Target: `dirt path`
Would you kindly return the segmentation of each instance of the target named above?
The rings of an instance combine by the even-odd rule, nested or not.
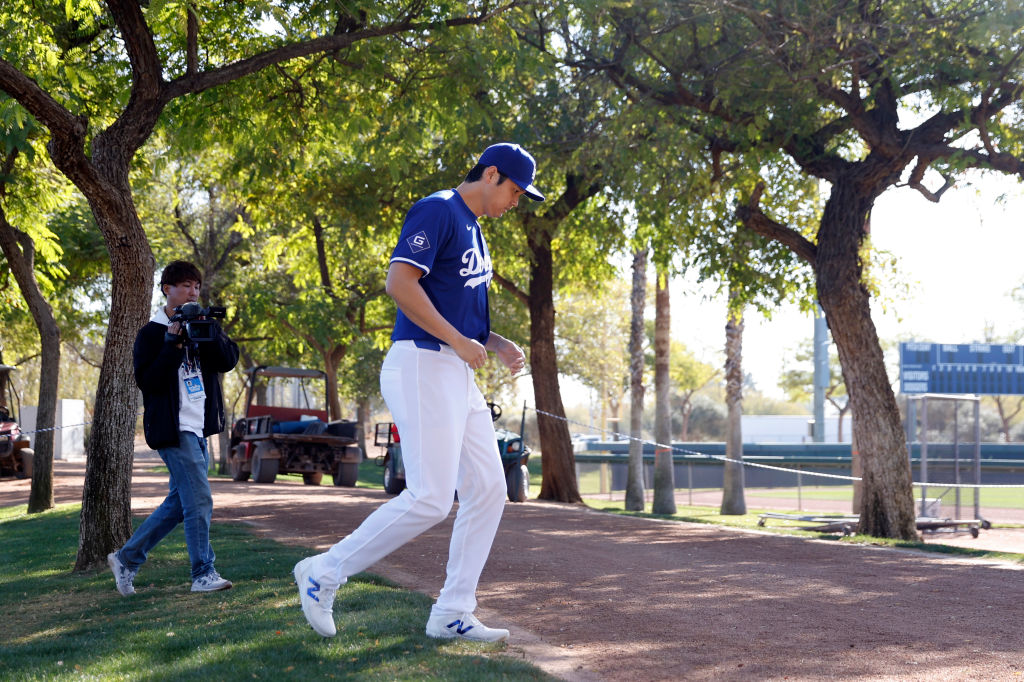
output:
[[[946,558],[938,555],[792,538],[693,524],[661,522],[605,514],[573,506],[531,502],[508,505],[478,592],[483,619],[514,631],[509,653],[520,655],[569,680],[817,680],[825,678],[888,680],[1024,680],[1024,632],[1021,625],[1021,605],[1024,601],[1024,571],[1002,563]],[[258,485],[215,480],[215,521],[241,521],[278,540],[323,549],[345,534],[386,498],[383,492],[285,483]],[[373,567],[372,571],[434,596],[442,583],[451,518]],[[133,511],[146,514],[163,498],[167,477],[146,472],[142,461],[133,480]],[[79,501],[83,466],[57,463],[54,492],[58,502]],[[27,481],[0,481],[0,507],[27,501]]]

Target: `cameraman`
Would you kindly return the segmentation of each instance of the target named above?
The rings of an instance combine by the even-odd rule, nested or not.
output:
[[[205,438],[223,430],[225,423],[223,400],[217,375],[231,370],[237,363],[239,350],[214,321],[214,339],[200,343],[189,340],[181,322],[171,322],[177,307],[198,300],[202,279],[199,269],[185,261],[173,261],[163,270],[159,286],[167,302],[139,332],[133,349],[135,380],[143,394],[145,439],[148,445],[157,451],[169,470],[169,493],[163,502],[138,528],[122,548],[108,555],[108,564],[114,574],[118,591],[124,596],[135,594],[133,579],[151,549],[182,521],[190,560],[193,593],[229,589],[233,584],[219,575],[214,567],[215,554],[208,540],[213,506],[208,477],[210,460]]]

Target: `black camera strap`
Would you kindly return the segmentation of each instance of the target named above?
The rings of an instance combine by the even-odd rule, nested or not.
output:
[[[185,353],[184,358],[184,368],[186,374],[193,374],[198,373],[199,369],[198,360],[199,360],[198,349],[198,344],[194,342],[184,342],[184,349]]]

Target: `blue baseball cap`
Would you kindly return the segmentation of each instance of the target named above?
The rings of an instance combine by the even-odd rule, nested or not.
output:
[[[536,201],[544,201],[544,196],[533,185],[536,168],[536,163],[533,157],[518,144],[508,143],[498,143],[486,148],[480,157],[478,163],[485,166],[494,166],[523,190],[525,195]]]

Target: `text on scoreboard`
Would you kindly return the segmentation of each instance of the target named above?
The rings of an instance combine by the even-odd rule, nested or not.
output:
[[[912,342],[902,342],[900,346],[900,371],[901,393],[926,393],[1004,395],[1024,394],[1024,345],[975,343],[967,344],[943,344]]]

